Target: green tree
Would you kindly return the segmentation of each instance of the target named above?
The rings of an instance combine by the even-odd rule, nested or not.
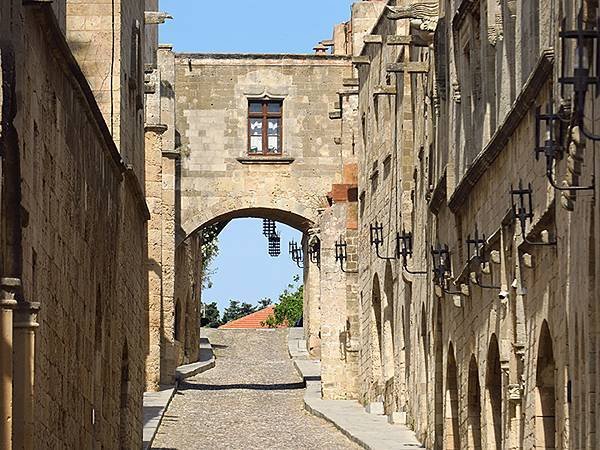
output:
[[[266,297],[258,301],[258,310],[260,310],[266,308],[271,305],[272,305],[272,301],[270,298],[266,298]]]
[[[220,313],[217,306],[217,302],[214,302],[205,304],[204,312],[204,316],[202,320],[202,325],[211,328],[216,328],[221,325],[220,317]]]
[[[245,316],[254,312],[256,312],[256,307],[246,302],[241,303],[236,300],[230,300],[229,306],[224,310],[223,316],[222,323],[227,323]]]
[[[275,305],[274,312],[263,324],[270,327],[276,327],[280,325],[285,325],[292,326],[303,316],[303,285],[299,283],[299,276],[295,276],[292,283],[288,285],[288,286],[279,297],[279,303]]]

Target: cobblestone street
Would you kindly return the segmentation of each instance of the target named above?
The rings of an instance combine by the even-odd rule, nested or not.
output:
[[[215,368],[182,383],[165,416],[154,443],[154,449],[278,449],[351,449],[358,448],[331,425],[305,412],[302,401],[304,391],[302,383],[287,353],[287,330],[208,330],[208,336],[214,348],[217,359]]]

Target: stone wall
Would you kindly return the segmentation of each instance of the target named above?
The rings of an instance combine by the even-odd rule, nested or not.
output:
[[[343,160],[342,150],[335,140],[340,137],[339,125],[324,118],[336,102],[343,78],[350,76],[349,58],[333,56],[273,55],[215,55],[177,54],[175,62],[175,87],[177,142],[181,149],[181,226],[185,236],[216,218],[236,211],[269,209],[289,213],[298,217],[283,219],[300,229],[306,230],[316,219],[318,209],[323,207],[331,184],[340,179]],[[248,157],[248,100],[265,96],[283,99],[283,154],[279,157]]]
[[[146,259],[146,222],[148,215],[142,188],[136,174],[123,163],[86,79],[76,63],[50,3],[24,6],[20,0],[0,5],[3,106],[0,145],[2,157],[2,230],[2,276],[2,304],[7,306],[7,294],[17,301],[14,323],[2,322],[2,335],[13,341],[13,373],[4,372],[4,385],[14,377],[13,420],[12,440],[3,420],[2,439],[4,448],[29,448],[35,448],[41,442],[49,448],[91,448],[96,446],[134,448],[141,446],[141,406],[144,383],[144,356],[147,350],[146,275],[143,264]]]
[[[103,0],[67,0],[67,35],[70,46],[92,89],[106,121],[124,160],[132,166],[138,178],[144,181],[144,140],[143,136],[144,106],[144,43],[145,39],[144,20],[144,0],[116,0],[114,4]]]
[[[148,237],[149,318],[150,330],[149,342],[150,350],[147,359],[147,389],[158,390],[161,384],[173,384],[175,375],[175,369],[178,365],[197,361],[199,348],[200,306],[200,237],[195,235],[176,246],[176,236],[179,231],[179,212],[180,202],[178,190],[180,168],[179,161],[180,156],[179,149],[175,147],[175,110],[173,56],[170,46],[161,46],[158,51],[156,68],[149,68],[146,74],[146,194],[151,214]]]
[[[597,283],[597,211],[592,191],[559,192],[548,183],[545,163],[534,158],[536,109],[554,98],[558,110],[560,68],[557,37],[560,19],[548,2],[482,2],[422,2],[418,8],[404,1],[393,19],[384,13],[365,41],[365,46],[356,61],[359,77],[359,227],[359,281],[361,296],[360,397],[363,402],[383,401],[387,414],[411,425],[428,448],[593,448],[596,439],[598,379],[595,366],[598,326],[595,287]],[[563,186],[589,184],[593,174],[590,145],[574,128],[563,161],[556,162],[553,177]],[[412,231],[413,253],[405,270],[401,260],[381,261],[370,242],[369,225],[384,224],[380,256],[393,256],[396,232]],[[533,219],[526,224],[525,235],[511,213],[511,187],[516,188],[521,180],[532,187]],[[433,279],[433,260],[429,249],[439,243],[449,245],[451,265],[442,281]],[[476,230],[487,239],[483,260],[469,259],[468,239],[473,239]],[[569,6],[563,11],[572,27],[575,12]],[[526,241],[547,243],[557,238],[556,245],[532,245]],[[587,14],[595,18],[593,5]]]

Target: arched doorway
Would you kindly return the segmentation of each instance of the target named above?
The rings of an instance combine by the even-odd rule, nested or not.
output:
[[[383,336],[382,349],[382,361],[383,365],[382,369],[384,384],[385,382],[384,393],[384,410],[386,414],[390,414],[396,411],[395,369],[394,350],[394,343],[395,339],[394,332],[394,318],[393,277],[390,261],[386,263],[384,282],[384,292],[382,304],[383,323],[382,338]]]
[[[441,302],[438,302],[436,310],[434,326],[434,346],[435,358],[434,362],[435,366],[434,381],[435,379],[434,398],[434,420],[435,426],[434,449],[439,450],[443,449],[444,421],[444,417],[443,413],[444,409],[443,372],[443,348],[442,311]]]
[[[556,448],[556,394],[555,388],[556,384],[556,367],[553,352],[553,345],[552,340],[547,322],[545,320],[542,324],[538,348],[536,376],[535,421],[535,449],[552,449]]]
[[[173,328],[174,326],[173,334],[174,340],[180,342],[182,335],[181,337],[182,316],[182,312],[181,303],[180,299],[177,299],[175,304],[174,317],[173,321],[174,323]]]
[[[452,343],[449,343],[446,374],[446,392],[445,411],[444,442],[444,449],[449,450],[461,450],[459,423],[459,406],[457,370],[456,360]]]
[[[481,431],[481,396],[478,367],[476,359],[474,355],[472,355],[469,365],[468,386],[468,448],[474,450],[482,450]]]
[[[501,370],[499,348],[498,342],[495,334],[493,334],[490,340],[488,349],[486,373],[486,395],[487,399],[486,412],[486,428],[487,448],[500,450],[502,447],[502,387]]]
[[[372,397],[374,399],[380,396],[382,392],[381,382],[383,373],[381,349],[382,339],[382,303],[379,278],[376,274],[373,279],[371,302],[371,331],[370,335],[371,349],[372,385]]]

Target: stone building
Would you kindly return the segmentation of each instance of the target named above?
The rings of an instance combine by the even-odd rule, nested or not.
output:
[[[359,215],[358,222],[359,363],[358,396],[365,405],[382,402],[390,420],[409,423],[428,448],[596,448],[598,443],[598,312],[598,188],[593,181],[599,165],[595,153],[595,86],[590,85],[585,99],[561,78],[574,76],[575,68],[595,65],[591,38],[580,45],[585,57],[579,64],[573,37],[561,43],[560,30],[575,30],[580,16],[585,30],[596,27],[597,2],[463,0],[459,1],[389,2],[353,56],[358,78],[358,125],[357,142]]]
[[[193,355],[180,351],[173,327],[177,303],[185,311],[192,311],[182,320],[183,336],[191,335],[192,343],[196,343],[198,326],[197,308],[201,290],[198,266],[188,263],[202,258],[198,251],[207,232],[218,232],[232,219],[243,217],[259,217],[282,222],[304,232],[307,237],[315,229],[320,211],[328,205],[327,195],[333,184],[343,182],[344,167],[353,163],[352,145],[342,145],[340,124],[327,119],[329,111],[339,98],[344,79],[352,78],[351,57],[345,53],[308,55],[177,54],[166,44],[159,47],[157,70],[149,72],[148,112],[152,117],[147,126],[147,194],[152,216],[149,226],[150,284],[150,352],[148,368],[149,388],[171,382],[176,365],[193,360]],[[313,353],[319,353],[320,318],[318,270],[315,264],[305,262],[306,322]],[[346,45],[347,33],[343,27],[336,33],[339,41]],[[158,261],[161,271],[153,270]]]
[[[145,267],[147,256],[146,223],[149,217],[144,195],[143,86],[143,44],[144,2],[116,1],[114,11],[107,2],[8,0],[0,4],[1,127],[0,132],[1,189],[0,294],[2,339],[0,353],[2,377],[1,392],[0,448],[139,448],[142,440],[141,409],[147,341],[147,277]]]

